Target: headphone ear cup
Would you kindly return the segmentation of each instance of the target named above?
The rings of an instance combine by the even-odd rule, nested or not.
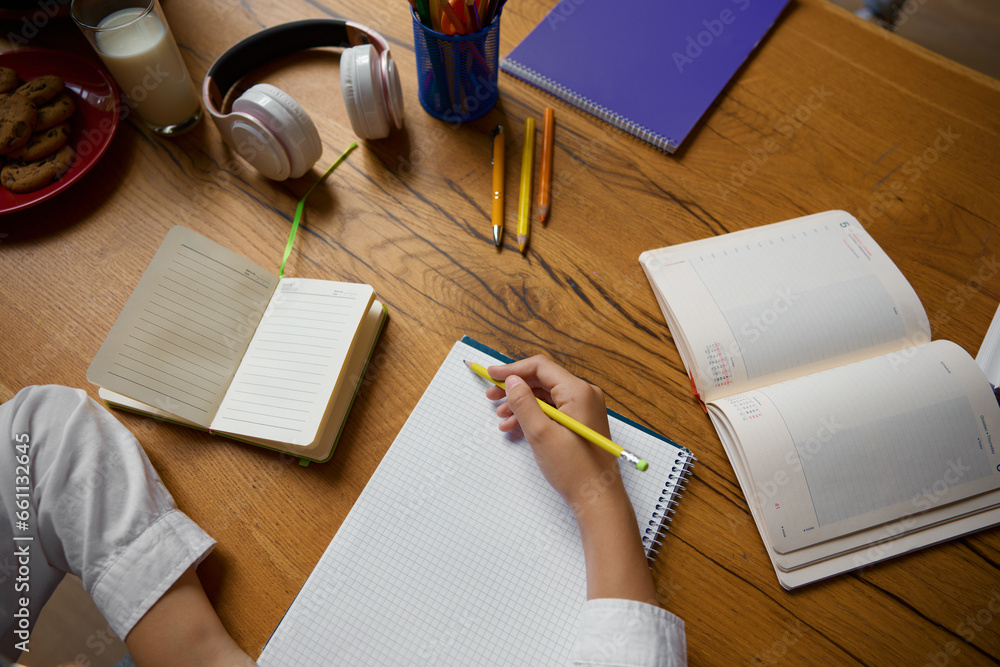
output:
[[[379,139],[388,136],[390,129],[390,123],[387,105],[382,88],[379,56],[372,45],[361,45],[347,49],[341,54],[340,65],[341,88],[350,121],[355,134],[363,139]]]
[[[224,139],[239,155],[264,176],[273,180],[285,180],[291,171],[287,152],[270,130],[257,119],[248,115],[235,112],[227,115],[225,125],[219,127]]]
[[[245,115],[257,120],[270,131],[282,147],[287,156],[289,167],[288,173],[282,177],[268,176],[279,181],[289,177],[297,178],[303,175],[312,167],[322,154],[322,144],[316,127],[304,109],[288,95],[274,86],[267,84],[257,84],[241,95],[232,105],[233,112]]]
[[[403,125],[403,100],[398,71],[392,58],[388,53],[385,53],[381,59],[381,67],[386,76],[389,95],[387,102],[390,118],[396,129],[401,129]]]

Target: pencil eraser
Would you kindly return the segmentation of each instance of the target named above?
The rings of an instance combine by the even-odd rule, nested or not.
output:
[[[641,471],[646,471],[648,468],[648,462],[642,459],[640,459],[636,465],[637,469]]]

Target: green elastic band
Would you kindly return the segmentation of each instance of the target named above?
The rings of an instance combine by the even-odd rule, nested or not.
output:
[[[353,142],[326,171],[310,188],[298,203],[296,209],[291,229],[279,270],[279,278],[283,278],[283,273],[285,264],[290,255],[303,212],[306,200],[309,196],[316,188],[322,182],[344,161],[351,151],[357,147],[357,142]]]

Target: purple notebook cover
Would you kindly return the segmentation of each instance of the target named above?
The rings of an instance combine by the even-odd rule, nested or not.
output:
[[[500,68],[668,152],[674,152],[777,19],[789,0],[586,0],[561,0],[501,63]]]

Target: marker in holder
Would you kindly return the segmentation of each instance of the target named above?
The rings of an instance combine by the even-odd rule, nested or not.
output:
[[[489,25],[477,32],[461,35],[447,35],[424,26],[415,12],[411,10],[413,26],[420,103],[430,115],[448,122],[462,122],[474,120],[486,114],[495,104],[498,98],[498,57],[500,12],[496,14]]]

